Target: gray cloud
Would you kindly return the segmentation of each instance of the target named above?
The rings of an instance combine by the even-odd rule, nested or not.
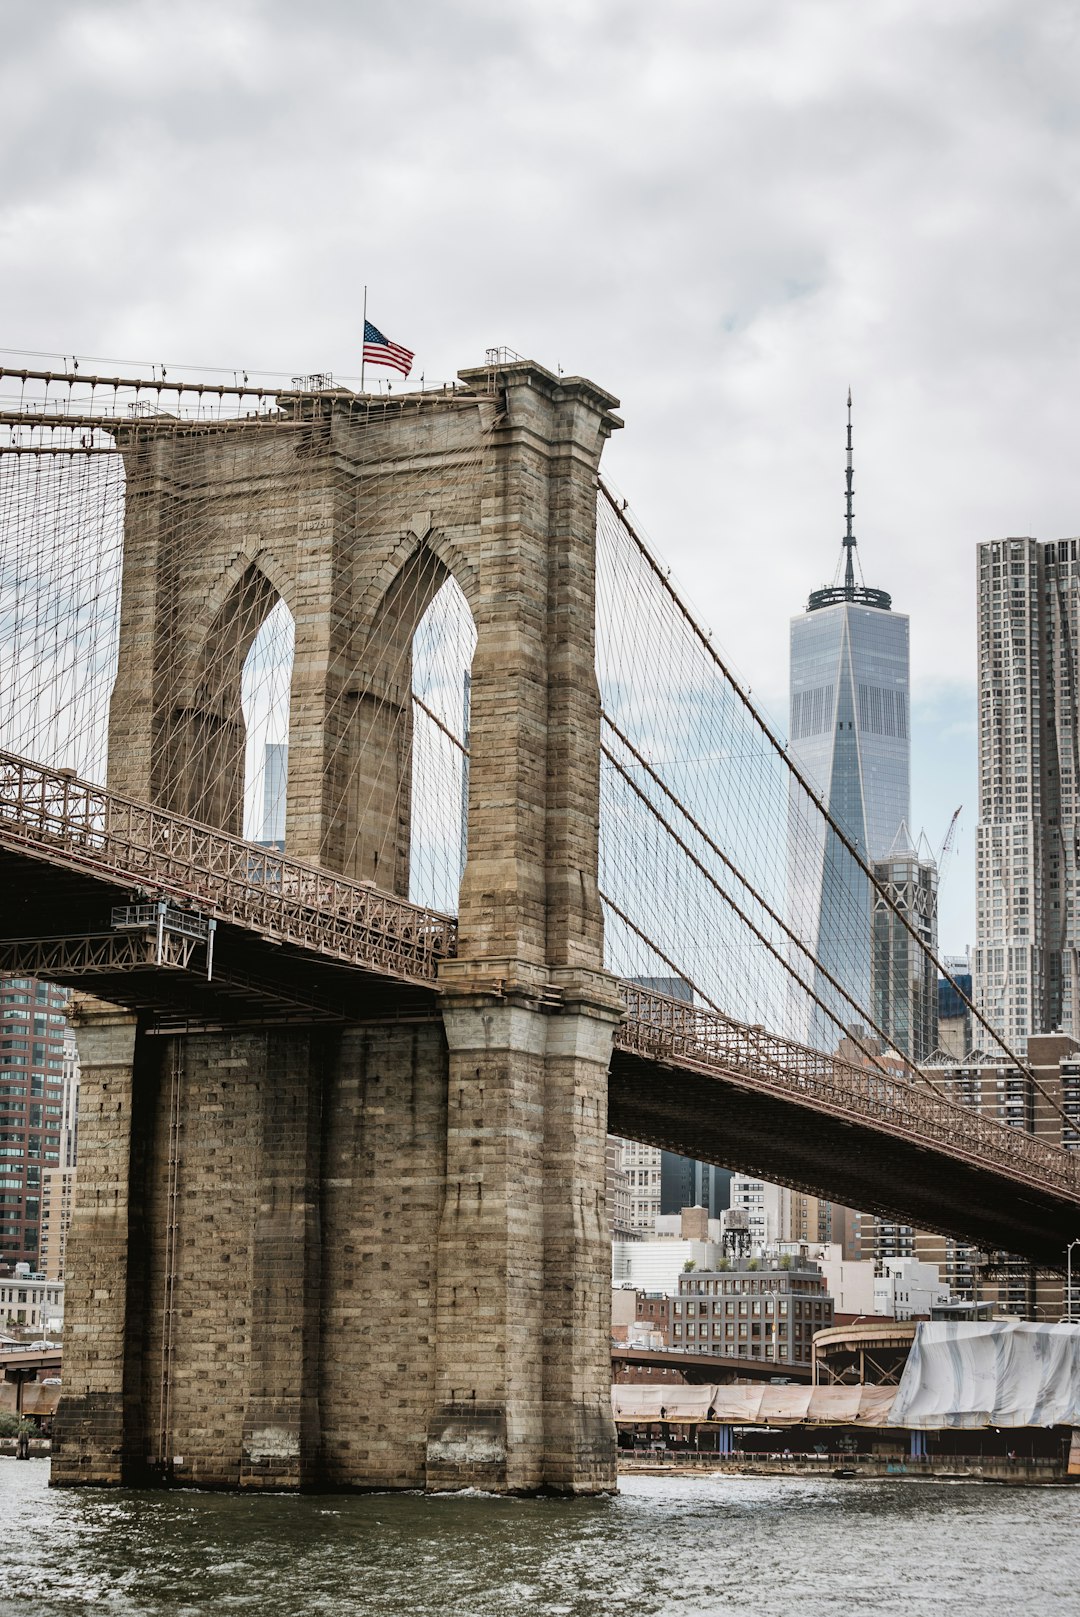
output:
[[[1070,394],[1078,354],[1078,18],[1073,5],[999,0],[729,3],[627,0],[310,0],[23,6],[8,0],[0,74],[6,158],[0,195],[1,340],[12,347],[266,368],[357,370],[361,285],[369,282],[372,317],[416,351],[428,378],[449,376],[495,342],[590,375],[622,395],[628,429],[611,446],[608,465],[747,680],[775,712],[784,708],[787,618],[833,569],[841,528],[842,404],[849,379],[856,392],[858,529],[865,573],[912,613],[914,676],[929,713],[944,680],[960,706],[974,698],[973,544],[1004,532],[1069,533],[1079,524]],[[920,813],[939,816],[940,756],[923,737],[924,773],[935,772]],[[958,927],[971,915],[966,875],[950,878]]]

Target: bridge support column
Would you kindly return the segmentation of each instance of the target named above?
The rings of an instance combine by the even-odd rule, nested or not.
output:
[[[602,920],[597,886],[600,718],[594,640],[596,472],[616,401],[581,379],[560,379],[526,362],[498,371],[506,406],[491,436],[492,477],[481,503],[481,543],[470,601],[478,633],[471,682],[467,860],[459,896],[459,957],[439,967],[449,1056],[447,1187],[440,1238],[436,1399],[428,1446],[428,1487],[597,1492],[615,1486],[614,1432],[610,1408],[610,1261],[605,1208],[606,1073],[619,1002],[603,966]]]
[[[79,1167],[82,1185],[74,1210],[67,1252],[67,1289],[70,1303],[64,1342],[63,1395],[54,1424],[51,1480],[52,1484],[115,1485],[136,1480],[143,1469],[142,1409],[137,1358],[131,1347],[141,1337],[142,1210],[130,1190],[142,1177],[131,1169],[145,1155],[148,1109],[139,1077],[146,1046],[137,1038],[137,1018],[115,1007],[87,999],[78,1013],[78,1041],[81,1063],[79,1118]]]
[[[299,1489],[317,1480],[320,1455],[320,1433],[318,1389],[321,1310],[321,1137],[324,1055],[316,1034],[268,1034],[263,1101],[260,1109],[261,1143],[251,1258],[251,1341],[247,1397],[243,1418],[239,1485],[246,1488]]]
[[[616,1481],[615,1431],[611,1403],[610,1311],[611,1297],[611,1244],[606,1202],[607,1090],[612,1037],[622,1012],[606,979],[577,977],[563,986],[564,1013],[547,1018],[545,1105],[544,1398],[545,1486],[561,1491],[591,1493],[614,1488]]]
[[[439,1248],[435,1408],[428,1441],[427,1486],[434,1490],[478,1487],[493,1491],[602,1492],[615,1486],[614,1430],[611,1416],[609,1324],[610,1258],[604,1195],[607,1067],[616,1012],[604,998],[551,1013],[523,996],[455,995],[447,1000],[444,1017],[450,1053],[447,1181]]]

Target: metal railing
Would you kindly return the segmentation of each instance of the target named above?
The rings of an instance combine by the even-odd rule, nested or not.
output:
[[[620,984],[626,1015],[615,1036],[618,1048],[665,1063],[730,1074],[754,1086],[854,1121],[863,1120],[940,1147],[984,1166],[991,1164],[1041,1185],[1052,1185],[1080,1197],[1080,1155],[989,1119],[909,1082],[816,1050],[628,982]]]
[[[64,771],[48,769],[14,754],[0,751],[0,846],[94,875],[143,894],[170,897],[206,916],[400,980],[434,985],[439,961],[456,954],[457,926],[453,918],[174,814],[126,799]],[[757,1089],[938,1146],[983,1167],[992,1164],[1015,1176],[1080,1197],[1080,1157],[1015,1128],[1007,1128],[899,1077],[895,1078],[625,981],[621,983],[625,1017],[616,1033],[617,1048],[658,1062],[732,1076]]]
[[[380,891],[372,885],[336,875],[169,812],[134,802],[65,772],[42,767],[14,754],[0,751],[0,844],[149,893],[170,896],[218,921],[235,923],[276,941],[289,943],[400,979],[433,983],[438,961],[456,953],[457,928],[454,919]]]

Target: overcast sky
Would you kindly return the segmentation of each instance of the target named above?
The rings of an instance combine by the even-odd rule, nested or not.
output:
[[[842,530],[844,395],[850,381],[856,405],[856,517],[863,573],[913,619],[915,820],[938,845],[953,807],[965,803],[958,856],[945,884],[941,946],[954,951],[972,938],[975,801],[974,544],[1016,532],[1056,538],[1079,530],[1074,382],[1078,363],[1078,6],[1050,0],[610,0],[118,0],[0,1],[4,161],[0,174],[0,347],[110,358],[356,374],[363,284],[369,283],[369,315],[433,378],[450,377],[496,343],[594,379],[620,396],[627,425],[608,450],[607,469],[755,694],[785,722],[788,618],[833,571]]]

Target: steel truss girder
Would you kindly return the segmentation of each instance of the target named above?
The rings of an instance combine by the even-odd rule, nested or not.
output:
[[[159,955],[157,936],[144,932],[109,932],[102,933],[7,940],[0,942],[0,974],[18,974],[56,980],[74,977],[112,974],[151,969],[189,970],[198,944],[195,939],[174,933],[165,933]]]
[[[723,1017],[714,1012],[625,982],[620,984],[626,1014],[614,1041],[619,1049],[672,1066],[686,1066],[723,1075],[759,1091],[772,1091],[786,1099],[855,1123],[871,1123],[881,1130],[937,1147],[977,1167],[993,1167],[1043,1190],[1051,1186],[1080,1201],[1080,1156],[1024,1132],[1001,1125],[908,1082],[855,1064]]]
[[[65,772],[45,768],[17,755],[0,751],[0,846],[149,893],[168,897],[219,922],[233,923],[273,941],[290,944],[406,982],[431,984],[439,961],[456,953],[457,929],[453,919],[357,881],[322,870],[172,813],[125,799]]]

